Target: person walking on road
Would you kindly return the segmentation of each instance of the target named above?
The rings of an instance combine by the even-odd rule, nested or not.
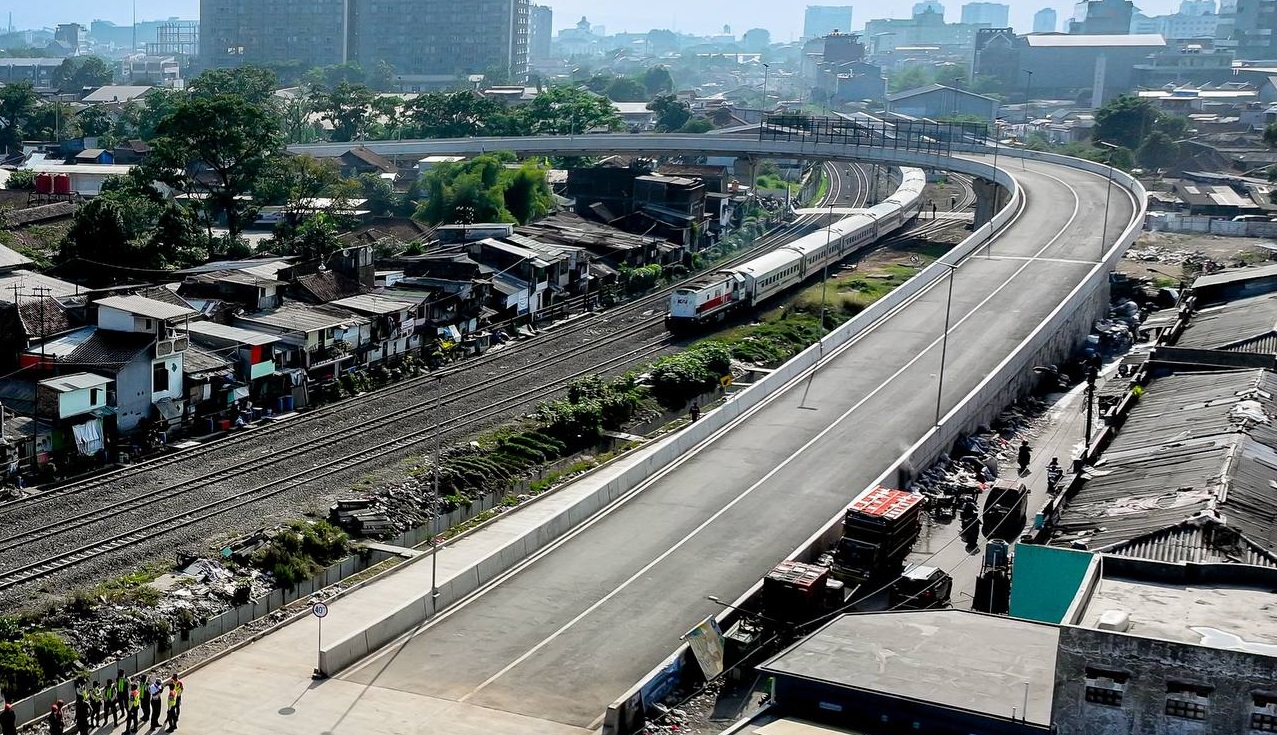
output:
[[[167,698],[166,729],[167,732],[172,732],[177,728],[178,704],[178,700],[175,687],[170,686]]]
[[[141,711],[140,723],[145,724],[151,720],[151,699],[149,683],[144,676],[139,677],[137,686],[139,691],[139,695]]]
[[[103,696],[103,690],[99,682],[95,680],[89,692],[89,701],[91,713],[91,723],[94,728],[103,723],[105,719],[102,712]]]
[[[114,693],[118,710],[119,716],[125,718],[127,723],[127,715],[129,700],[130,683],[126,676],[123,669],[117,669],[116,689]]]
[[[50,711],[47,717],[49,735],[63,735],[65,726],[62,709],[64,702],[58,699],[51,707]]]
[[[1031,448],[1027,440],[1022,440],[1017,453],[1017,458],[1019,469],[1019,474],[1022,476],[1028,474],[1028,467],[1031,461]]]
[[[137,732],[139,728],[139,711],[142,698],[138,683],[133,683],[130,687],[128,694],[128,712],[126,722],[126,733],[132,734]]]
[[[148,688],[148,692],[150,701],[151,719],[151,730],[159,729],[160,725],[161,705],[161,697],[163,690],[161,680],[157,678]]]
[[[13,708],[11,702],[6,698],[4,702],[4,708],[0,712],[0,735],[17,735],[17,730],[16,713]]]
[[[1053,457],[1048,465],[1046,469],[1047,481],[1047,489],[1048,493],[1053,495],[1056,491],[1064,473],[1058,462],[1058,458]]]
[[[76,698],[74,705],[74,720],[77,732],[81,735],[89,735],[91,729],[90,718],[90,706],[83,692],[78,692]]]
[[[173,698],[173,703],[171,706],[171,729],[176,729],[179,721],[184,689],[184,684],[175,672],[172,675],[168,685]]]
[[[700,415],[700,410],[699,406],[697,402],[692,402],[690,409],[690,416],[693,423],[699,419]]]

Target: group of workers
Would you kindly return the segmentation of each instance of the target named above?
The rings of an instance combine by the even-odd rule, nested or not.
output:
[[[134,735],[149,723],[150,730],[160,729],[160,714],[165,714],[166,732],[172,732],[178,727],[184,684],[176,673],[166,682],[158,678],[150,682],[143,675],[132,681],[119,669],[116,677],[108,678],[104,686],[98,681],[77,686],[75,701],[69,714],[64,700],[57,700],[51,707],[46,718],[49,735],[66,735],[69,723],[73,728],[73,732],[85,735],[102,726],[118,727],[122,718],[125,723],[125,734]],[[16,713],[7,699],[0,715],[0,735],[17,735]],[[73,719],[67,723],[68,715]]]

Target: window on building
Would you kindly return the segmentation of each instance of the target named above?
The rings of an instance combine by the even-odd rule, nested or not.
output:
[[[1207,716],[1208,698],[1212,688],[1200,685],[1177,682],[1168,682],[1165,707],[1165,715],[1181,719],[1198,721],[1205,720]]]
[[[90,406],[97,406],[102,404],[103,389],[99,388],[92,388],[90,391]]]
[[[1087,667],[1085,671],[1085,688],[1084,697],[1086,702],[1106,706],[1121,707],[1123,703],[1124,687],[1129,675],[1124,672]]]
[[[153,393],[169,392],[169,374],[166,361],[153,364]]]
[[[1277,732],[1277,695],[1265,694],[1253,694],[1253,708],[1251,716],[1250,729],[1256,732]]]

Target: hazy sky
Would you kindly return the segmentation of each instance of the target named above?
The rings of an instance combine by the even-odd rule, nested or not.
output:
[[[891,17],[908,17],[915,0],[875,0],[868,2],[844,0],[699,0],[690,3],[686,0],[540,0],[555,9],[555,30],[572,26],[584,15],[593,23],[606,26],[608,31],[644,31],[658,27],[698,33],[716,32],[729,23],[737,36],[752,27],[769,28],[775,41],[786,41],[801,35],[803,10],[807,4],[849,4],[853,6],[853,25],[859,30],[868,19]],[[0,4],[0,22],[7,22],[6,13],[11,12],[16,27],[49,27],[59,22],[79,21],[86,24],[93,19],[104,19],[127,25],[132,13],[132,0],[55,0],[48,2],[25,0],[2,0]],[[139,20],[175,17],[198,18],[198,0],[136,0]],[[1055,7],[1061,22],[1071,15],[1072,3],[1058,0],[1002,0],[1011,6],[1011,24],[1023,32],[1031,28],[1031,14],[1048,5]],[[1178,0],[1136,0],[1136,6],[1149,15],[1172,13],[1178,6]],[[946,20],[958,21],[963,0],[942,0],[946,7]]]

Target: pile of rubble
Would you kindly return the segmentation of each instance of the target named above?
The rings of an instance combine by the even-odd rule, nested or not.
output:
[[[71,603],[53,609],[34,622],[41,628],[59,631],[76,650],[85,664],[89,666],[124,657],[151,644],[199,626],[209,619],[234,607],[237,600],[253,599],[270,593],[276,584],[270,574],[248,569],[232,571],[215,560],[199,558],[193,561],[179,571],[161,576],[147,585],[159,597],[138,594],[114,601],[105,596],[90,600],[79,594]]]
[[[1223,267],[1201,250],[1188,251],[1151,244],[1141,246],[1137,244],[1130,247],[1123,256],[1127,260],[1156,263],[1167,265],[1180,265],[1207,273],[1217,270]]]

